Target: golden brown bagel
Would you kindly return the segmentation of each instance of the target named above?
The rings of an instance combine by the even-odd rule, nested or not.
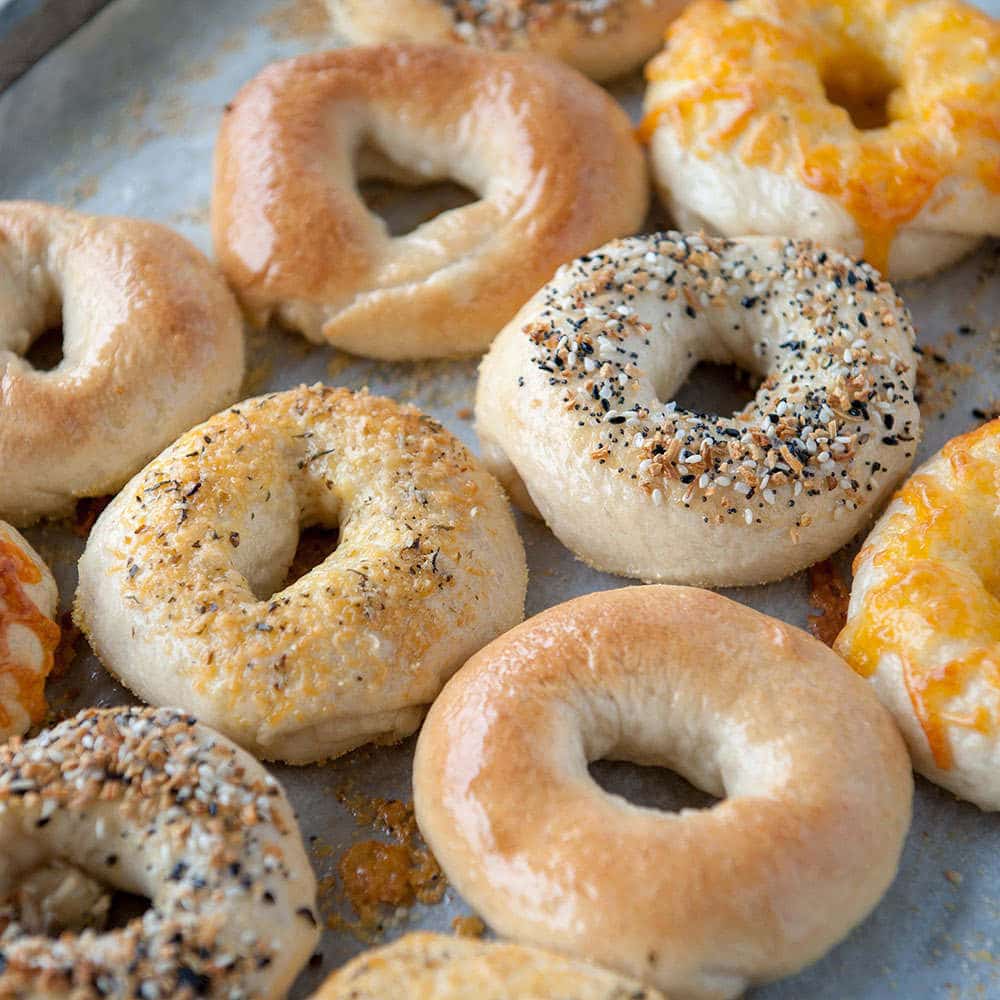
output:
[[[80,563],[75,617],[102,662],[131,690],[150,703],[180,705],[261,757],[303,764],[336,756],[370,741],[395,742],[413,733],[446,679],[476,650],[522,618],[527,578],[523,546],[501,488],[457,439],[429,417],[387,399],[316,385],[245,400],[187,432],[135,477],[96,521]],[[303,528],[316,525],[340,531],[336,547],[321,563],[292,582],[285,582]]]
[[[243,375],[243,332],[238,308],[221,277],[193,245],[161,225],[133,219],[88,216],[37,202],[0,202],[0,515],[21,527],[42,517],[68,514],[77,498],[112,493],[172,439],[235,397]],[[36,370],[22,357],[41,333],[62,325],[64,359],[51,371]]]
[[[217,146],[211,223],[216,251],[233,288],[256,324],[272,317],[309,338],[359,354],[391,359],[460,355],[482,352],[502,326],[561,263],[611,237],[635,230],[645,216],[648,194],[644,160],[624,111],[602,90],[565,66],[530,55],[486,53],[469,47],[392,45],[305,56],[270,66],[242,89],[224,118]],[[405,236],[391,237],[384,221],[370,213],[357,190],[358,179],[379,176],[416,184],[451,178],[479,194],[480,201],[440,214]]]
[[[910,817],[912,776],[901,736],[871,690],[828,648],[800,631],[707,591],[654,585],[600,593],[572,600],[535,616],[481,650],[453,678],[433,705],[419,739],[413,771],[418,824],[452,884],[497,933],[618,969],[679,998],[725,998],[798,969],[823,955],[875,906],[894,876]],[[723,801],[708,809],[666,813],[636,806],[600,790],[588,773],[587,763],[605,757],[670,768]]]
[[[453,0],[326,0],[335,28],[353,44],[371,44],[401,41],[433,43],[463,41],[488,49],[530,50],[560,59],[595,80],[606,80],[636,69],[658,49],[665,27],[680,12],[686,0],[487,0],[472,4]]]
[[[473,941],[439,934],[412,932],[390,945],[366,951],[335,972],[313,996],[312,1000],[471,1000],[627,1000],[665,1000],[659,992],[611,972],[552,953],[516,945]]]

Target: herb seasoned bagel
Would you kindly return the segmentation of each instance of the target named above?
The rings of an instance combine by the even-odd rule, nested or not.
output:
[[[710,592],[656,585],[592,594],[549,609],[489,644],[461,669],[434,703],[419,738],[414,767],[415,810],[419,826],[451,883],[497,933],[618,969],[679,998],[729,998],[754,985],[794,972],[824,954],[876,905],[894,876],[910,817],[912,778],[905,747],[890,717],[867,686],[829,649],[802,632]],[[670,768],[722,801],[707,809],[669,813],[638,807],[601,789],[588,773],[588,763],[605,757]]]
[[[671,233],[616,241],[561,269],[500,334],[480,369],[475,418],[486,461],[526,511],[538,511],[559,539],[581,559],[599,569],[645,580],[717,586],[756,584],[788,576],[839,549],[870,517],[911,463],[920,428],[913,392],[916,372],[912,327],[901,301],[869,266],[803,242],[758,237],[732,241]],[[734,363],[763,379],[753,401],[731,417],[681,409],[671,399],[698,361]]]
[[[408,934],[390,945],[364,952],[333,974],[311,1000],[470,1000],[592,1000],[665,1000],[657,991],[603,969],[548,952],[516,945],[474,941],[438,934],[420,932]]]
[[[153,704],[178,704],[263,758],[303,763],[331,758],[369,741],[398,741],[413,732],[444,682],[470,654],[522,619],[526,583],[525,554],[503,492],[458,440],[430,418],[389,400],[316,385],[246,400],[188,432],[131,481],[97,521],[80,562],[75,618],[105,666],[142,699]],[[321,564],[291,583],[285,583],[302,527],[339,528],[338,546]]]
[[[0,515],[18,525],[69,513],[78,498],[113,493],[139,468],[179,434],[236,397],[243,373],[243,332],[238,308],[219,274],[191,244],[163,226],[132,219],[89,216],[34,202],[0,202],[0,470]],[[63,358],[52,371],[36,370],[23,356],[42,332],[62,326]]]
[[[217,145],[211,220],[216,251],[233,288],[256,323],[272,318],[316,342],[326,342],[353,353],[389,359],[477,354],[561,263],[612,237],[635,231],[644,219],[648,198],[645,162],[625,112],[609,95],[565,66],[531,55],[486,53],[469,47],[392,45],[305,56],[268,67],[241,90],[225,116]],[[417,185],[451,178],[477,193],[479,201],[437,215],[404,236],[391,237],[385,221],[369,212],[357,188],[366,177]]]
[[[316,885],[290,805],[278,783],[248,754],[176,709],[88,709],[27,742],[16,739],[0,748],[0,902],[0,996],[22,998],[155,998],[209,996],[235,1000],[283,996],[317,944]],[[114,889],[149,897],[149,909],[122,927],[105,931],[102,924]]]
[[[952,440],[905,483],[871,533],[856,560],[847,624],[834,647],[861,675],[869,678],[882,701],[891,710],[907,741],[916,770],[938,784],[990,811],[1000,809],[1000,466],[1000,418]]]
[[[60,630],[54,619],[58,605],[58,590],[50,570],[26,540],[11,526],[0,520],[0,744],[14,735],[23,735],[32,723],[42,722],[46,712],[45,681],[53,666],[54,652],[60,639]]]
[[[463,0],[326,0],[336,30],[355,45],[403,41],[434,43],[461,41],[489,49],[530,50],[562,60],[588,76],[601,81],[635,70],[658,50],[666,25],[678,14],[687,0],[476,0],[472,4]]]
[[[861,254],[895,280],[931,273],[969,251],[986,236],[1000,234],[1000,22],[961,0],[793,0],[696,0],[670,28],[665,50],[649,65],[644,134],[650,140],[654,178],[682,228],[706,228],[728,235],[755,233],[808,237],[851,254]]]

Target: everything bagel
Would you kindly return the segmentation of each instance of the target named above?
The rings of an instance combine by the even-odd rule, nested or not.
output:
[[[564,268],[522,310],[498,337],[480,369],[475,418],[486,461],[523,509],[539,512],[557,537],[581,559],[601,570],[648,580],[716,586],[755,584],[784,577],[839,549],[869,519],[913,460],[920,419],[913,395],[916,372],[912,327],[900,300],[869,266],[803,242],[762,238],[731,241],[671,233],[612,242]],[[731,417],[681,409],[671,399],[697,361],[732,362],[763,379],[753,401]]]
[[[480,0],[473,4],[451,0],[326,0],[335,29],[355,45],[402,41],[433,43],[460,41],[491,49],[527,49],[562,60],[588,76],[600,81],[619,76],[640,66],[656,51],[666,26],[682,8],[686,0],[526,0]]]
[[[171,709],[89,709],[26,742],[15,738],[0,749],[0,996],[22,998],[153,998],[206,996],[244,999],[283,996],[320,937],[315,906],[316,885],[291,808],[278,783],[249,755],[188,716]],[[147,912],[115,930],[95,927],[113,889],[143,895],[151,901]]]

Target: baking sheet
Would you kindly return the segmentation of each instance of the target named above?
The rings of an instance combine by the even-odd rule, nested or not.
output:
[[[49,199],[89,211],[148,217],[170,224],[207,251],[211,153],[222,106],[245,81],[271,60],[332,46],[320,0],[160,0],[116,0],[0,95],[0,197]],[[876,912],[824,960],[797,976],[751,993],[753,998],[1000,997],[1000,872],[994,862],[1000,845],[1000,822],[918,778],[914,818],[899,877]],[[995,242],[933,281],[902,287],[926,354],[923,458],[993,410],[1000,392],[997,350],[1000,316],[1000,246]],[[381,392],[421,406],[475,448],[471,420],[476,362],[374,363],[309,345],[297,336],[272,331],[251,334],[247,394],[318,380]],[[324,767],[274,768],[297,808],[321,885],[323,914],[354,920],[335,875],[338,858],[354,842],[383,836],[341,799],[346,795],[410,799],[411,740],[399,747],[363,749]],[[625,585],[627,581],[591,571],[572,558],[541,524],[518,517],[531,571],[527,608],[529,615],[575,595]],[[601,763],[594,770],[603,784],[647,805],[703,805],[705,798],[667,771]],[[130,700],[109,678],[80,640],[78,657],[50,690],[54,708],[62,714],[90,704],[110,705]],[[805,573],[775,585],[726,591],[730,597],[804,628],[809,608]],[[64,610],[71,604],[82,539],[65,525],[51,525],[27,532],[59,577]],[[318,956],[297,983],[293,997],[306,997],[332,969],[367,945],[340,926],[325,933]],[[445,930],[470,908],[449,888],[441,903],[389,915],[384,939],[418,927]],[[725,399],[727,391],[709,380],[687,386],[684,397],[705,406]],[[434,199],[408,197],[405,206],[380,205],[385,212],[431,214]],[[629,109],[636,112],[642,84],[638,77],[613,88]],[[1000,0],[983,4],[1000,16]],[[836,560],[846,568],[849,551]]]

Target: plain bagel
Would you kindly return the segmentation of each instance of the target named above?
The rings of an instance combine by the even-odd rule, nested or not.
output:
[[[243,375],[243,333],[239,311],[221,276],[191,244],[162,225],[131,219],[90,216],[35,202],[0,202],[0,477],[0,515],[18,526],[69,513],[78,498],[111,494],[176,436],[236,397]],[[52,371],[36,370],[23,356],[44,331],[62,326],[63,358]]]
[[[644,218],[649,197],[644,160],[625,112],[605,92],[566,66],[531,55],[488,53],[468,47],[392,45],[305,56],[268,67],[240,91],[224,117],[216,150],[211,224],[216,252],[233,288],[256,324],[271,317],[313,341],[388,360],[481,353],[503,325],[561,263],[610,238],[636,230]],[[385,221],[368,211],[357,184],[367,177],[418,185],[452,178],[478,195],[479,201],[437,215],[406,235],[391,237]]]
[[[459,671],[433,705],[419,737],[414,769],[415,811],[420,828],[453,886],[500,935],[607,966],[654,985],[672,997],[705,1000],[734,997],[753,985],[792,973],[824,954],[875,906],[894,877],[910,817],[912,778],[904,744],[890,717],[869,688],[829,649],[804,633],[710,592],[656,585],[592,594],[546,610],[487,646]],[[668,767],[723,801],[707,809],[668,813],[638,807],[601,789],[588,774],[588,762],[604,758]]]
[[[429,417],[386,399],[316,385],[245,400],[186,433],[133,479],[97,520],[80,563],[75,619],[108,669],[147,703],[180,705],[263,758],[305,763],[331,758],[369,741],[395,742],[413,733],[446,679],[477,649],[522,619],[527,577],[523,547],[501,488],[458,440]],[[340,530],[335,549],[315,568],[286,584],[302,529],[315,525]]]
[[[721,239],[670,233],[615,241],[562,268],[499,335],[480,369],[475,418],[485,460],[525,510],[537,510],[560,540],[580,558],[597,569],[650,581],[719,586],[755,584],[788,576],[839,549],[868,521],[911,463],[919,434],[913,328],[900,299],[870,266],[805,242],[770,238]],[[753,400],[731,417],[680,408],[672,398],[697,362],[735,363],[762,380]]]

